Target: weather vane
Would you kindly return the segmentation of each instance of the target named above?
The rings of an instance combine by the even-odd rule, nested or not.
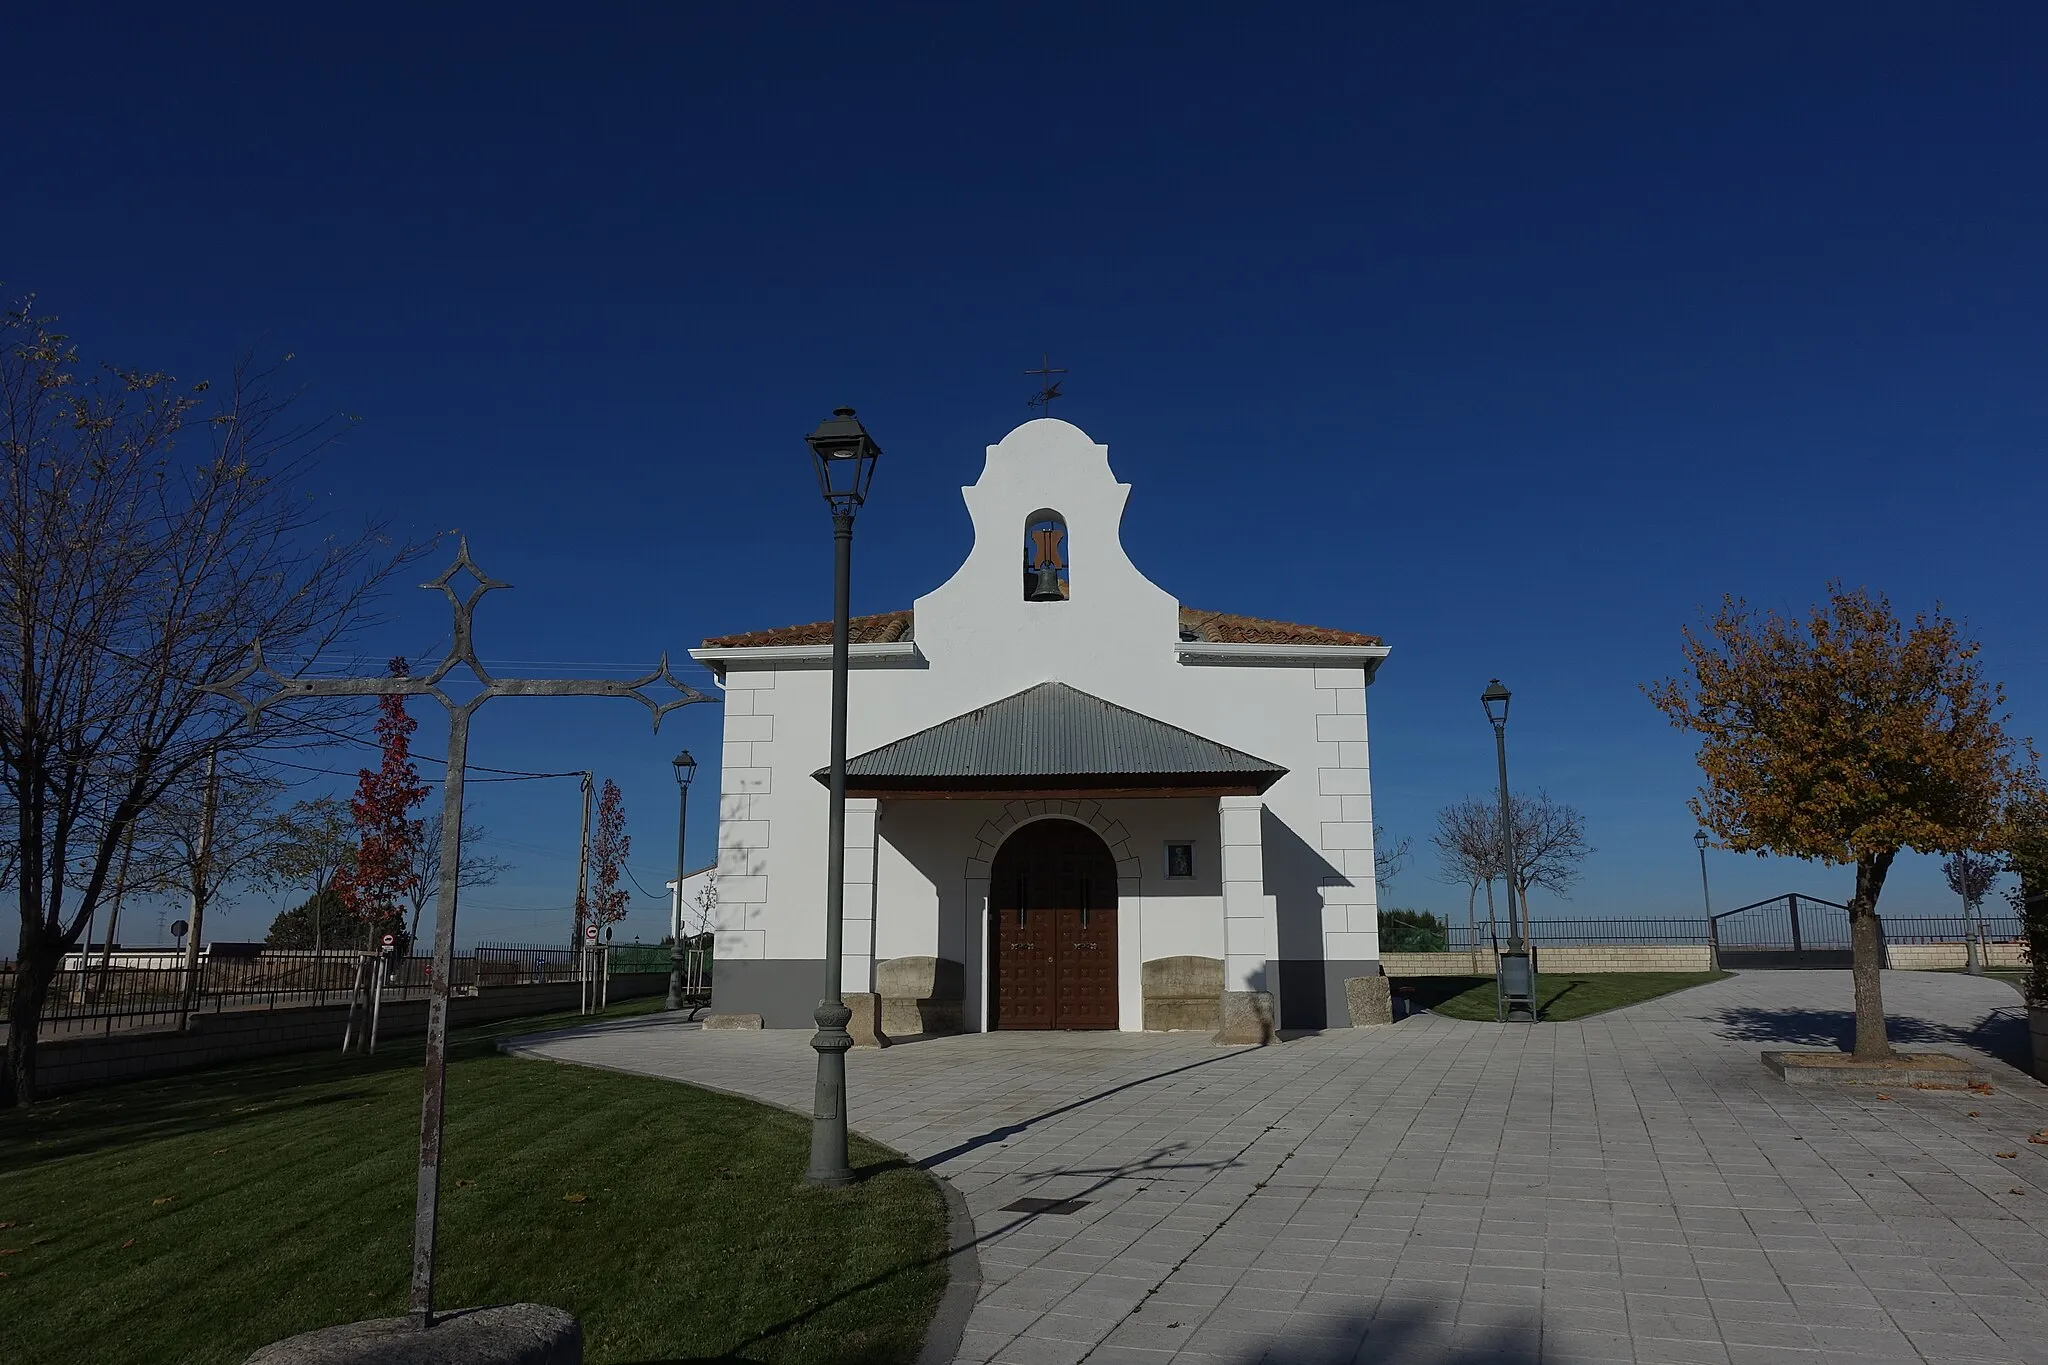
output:
[[[1049,416],[1051,401],[1062,396],[1061,387],[1064,381],[1052,379],[1052,375],[1065,375],[1068,371],[1063,367],[1049,367],[1049,354],[1042,352],[1041,367],[1036,370],[1024,371],[1026,375],[1038,378],[1042,386],[1028,402],[1028,407],[1042,415]]]

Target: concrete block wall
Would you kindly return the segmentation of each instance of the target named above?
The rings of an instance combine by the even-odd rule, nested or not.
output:
[[[1894,970],[1959,970],[1966,967],[1968,958],[1967,944],[1958,942],[1925,944],[1887,944],[1887,966]],[[1985,966],[1996,968],[2023,968],[2026,964],[2025,945],[2017,942],[1990,942],[1983,945]]]
[[[1536,950],[1539,971],[1557,973],[1646,972],[1691,972],[1712,970],[1711,952],[1706,945],[1574,945],[1570,946],[1541,946]],[[1380,957],[1387,976],[1417,976],[1494,975],[1495,965],[1491,950],[1472,952],[1385,953]]]
[[[198,1015],[190,1032],[131,1033],[92,1038],[68,1038],[41,1043],[38,1048],[38,1088],[44,1094],[54,1094],[267,1056],[338,1049],[347,1023],[346,1004],[263,1011],[254,1010]],[[582,987],[573,982],[496,987],[451,1000],[450,1023],[454,1027],[576,1009]],[[380,1010],[379,1041],[425,1034],[428,1004],[426,999],[389,1002]],[[614,974],[609,987],[611,998],[621,1000],[665,993],[669,978],[663,973]]]

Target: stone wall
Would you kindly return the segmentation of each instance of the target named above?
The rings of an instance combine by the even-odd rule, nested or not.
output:
[[[1691,972],[1712,970],[1710,949],[1703,945],[1580,945],[1540,946],[1536,950],[1538,970],[1550,973],[1651,972]],[[1393,977],[1466,975],[1491,977],[1496,970],[1490,949],[1473,952],[1382,953],[1381,962],[1386,974]]]
[[[54,1094],[258,1057],[340,1048],[349,1010],[341,1005],[199,1015],[189,1032],[119,1033],[104,1037],[56,1039],[38,1045],[38,1091]],[[472,996],[456,996],[450,1001],[452,1027],[577,1009],[582,988],[575,982],[494,987]],[[427,1000],[389,1001],[380,1009],[379,1042],[426,1032]],[[609,987],[611,999],[622,1000],[666,993],[669,977],[664,973],[614,974]]]
[[[1923,944],[1887,944],[1887,966],[1894,970],[1960,970],[1967,966],[1967,947],[1963,942]],[[1994,968],[2021,968],[2025,966],[2024,944],[2017,942],[1987,942],[1983,947],[1985,965]]]

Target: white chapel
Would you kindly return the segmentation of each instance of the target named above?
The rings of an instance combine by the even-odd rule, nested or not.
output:
[[[1345,1026],[1381,1001],[1366,695],[1389,649],[1371,634],[1205,611],[1183,604],[1130,563],[1120,539],[1129,485],[1117,482],[1106,448],[1069,422],[1041,417],[989,447],[978,481],[963,490],[975,541],[959,570],[908,608],[852,620],[842,990],[888,1037],[1001,1029],[1202,1029],[1227,1042],[1269,1041],[1276,1029]],[[717,636],[693,652],[725,689],[712,1010],[719,1023],[809,1029],[824,984],[830,623]]]

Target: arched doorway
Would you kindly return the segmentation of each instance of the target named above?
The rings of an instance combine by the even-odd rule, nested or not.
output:
[[[1109,849],[1094,831],[1070,820],[1046,819],[1023,826],[1002,845],[991,865],[989,935],[990,1027],[997,1029],[1116,1029],[1119,1025],[1117,986],[1117,868]]]

